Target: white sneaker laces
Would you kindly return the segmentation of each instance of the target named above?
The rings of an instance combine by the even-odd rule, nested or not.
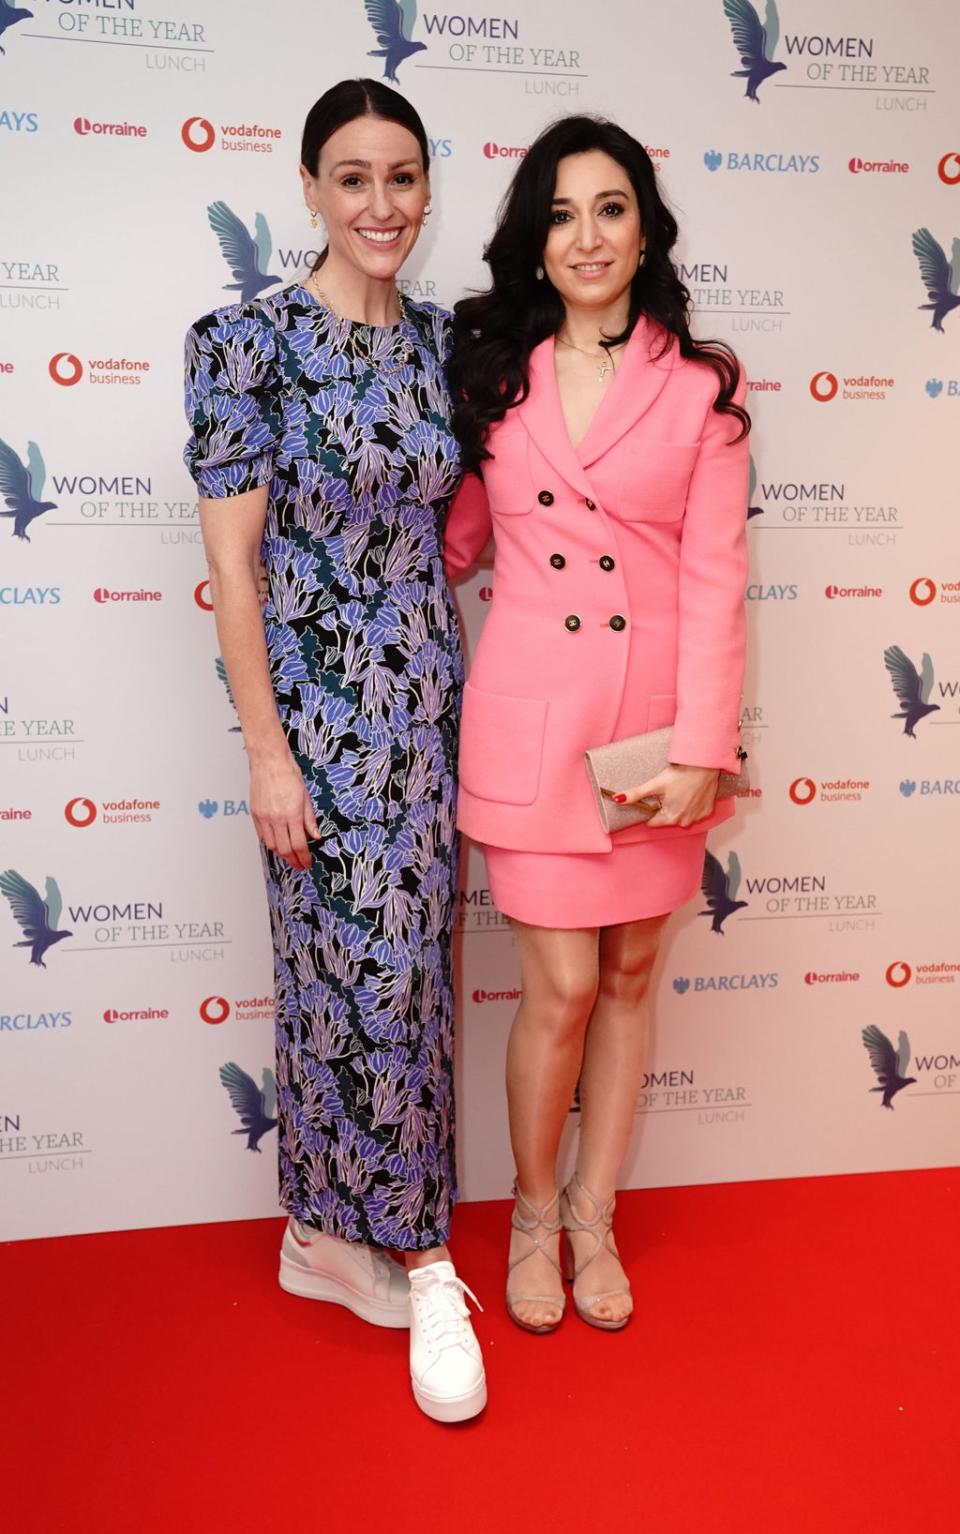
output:
[[[463,1295],[468,1296],[481,1313],[483,1308],[475,1295],[459,1276],[455,1275],[433,1285],[426,1291],[418,1291],[418,1298],[426,1300],[425,1314],[422,1318],[428,1343],[439,1350],[462,1344],[466,1329],[463,1322],[469,1323],[470,1314]]]

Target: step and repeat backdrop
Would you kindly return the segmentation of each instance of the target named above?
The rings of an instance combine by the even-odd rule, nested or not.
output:
[[[648,1186],[948,1164],[960,1146],[960,936],[956,924],[960,773],[960,549],[956,446],[960,428],[960,12],[947,0],[905,9],[864,0],[689,0],[684,4],[521,0],[498,13],[390,0],[276,0],[267,10],[202,0],[33,0],[33,8],[0,7],[0,123],[5,187],[0,279],[0,1235],[9,1238],[272,1214],[276,1206],[271,954],[243,747],[217,646],[193,486],[182,465],[181,336],[200,313],[302,277],[313,246],[297,175],[301,121],[315,98],[339,77],[385,73],[421,110],[432,142],[434,214],[403,280],[409,294],[447,304],[483,280],[482,245],[512,171],[538,129],[563,112],[590,110],[617,117],[646,144],[683,229],[676,257],[695,304],[697,334],[731,342],[746,364],[754,424],[748,517],[753,566],[745,597],[753,646],[742,713],[754,784],[707,858],[703,895],[672,921],[658,973],[654,1034],[626,1182]],[[470,849],[459,913],[461,1165],[466,1198],[504,1197],[511,1174],[502,1086],[504,1043],[519,994],[515,949]],[[460,591],[468,638],[477,636],[493,592],[489,571]],[[254,1105],[247,1130],[234,1103]]]

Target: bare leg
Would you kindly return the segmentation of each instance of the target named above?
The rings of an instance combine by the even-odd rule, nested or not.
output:
[[[447,1261],[451,1260],[448,1248],[444,1246],[432,1249],[420,1251],[407,1251],[403,1253],[405,1265],[407,1269],[422,1267],[434,1262]]]
[[[511,1139],[519,1188],[530,1203],[541,1209],[550,1204],[556,1194],[556,1166],[559,1143],[582,1064],[584,1032],[598,993],[598,929],[553,930],[512,922],[520,954],[523,997],[511,1031],[507,1053],[507,1086]],[[515,1269],[510,1280],[513,1294],[557,1294],[556,1307],[534,1302],[515,1304],[517,1314],[531,1326],[553,1324],[562,1312],[562,1283],[556,1270],[544,1255],[537,1252]],[[513,1261],[531,1248],[529,1236],[513,1231],[510,1254]],[[559,1253],[559,1236],[546,1245],[555,1257]]]
[[[646,1054],[649,1028],[648,984],[667,916],[604,928],[600,935],[599,990],[587,1029],[580,1083],[581,1127],[576,1169],[583,1184],[603,1204],[613,1195],[631,1137]],[[618,1259],[604,1250],[590,1264],[577,1291],[585,1295],[628,1286]],[[630,1313],[633,1303],[627,1294],[599,1301],[591,1309],[600,1318],[614,1321]],[[597,1242],[589,1235],[580,1232],[572,1237],[573,1254],[581,1264],[589,1257]],[[589,1201],[577,1196],[575,1183],[571,1189],[572,1204],[580,1217],[591,1218],[595,1211]]]

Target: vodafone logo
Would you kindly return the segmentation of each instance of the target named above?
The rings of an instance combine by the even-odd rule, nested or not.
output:
[[[53,381],[62,386],[71,386],[77,384],[83,375],[83,367],[79,358],[74,353],[62,352],[52,356],[48,365],[48,371]]]
[[[193,152],[201,153],[211,150],[216,140],[216,134],[213,124],[203,116],[194,116],[185,120],[181,128],[181,139],[185,146]]]
[[[816,401],[823,403],[833,400],[839,389],[839,383],[837,378],[832,372],[822,371],[815,374],[810,380],[809,389],[812,396]]]
[[[76,828],[86,828],[95,821],[97,814],[96,806],[93,801],[85,797],[79,797],[69,800],[64,809],[65,818],[70,825]]]
[[[928,578],[920,578],[912,582],[909,589],[909,596],[912,603],[922,607],[929,605],[937,598],[937,587],[935,582]]]
[[[910,982],[913,973],[910,965],[903,961],[898,961],[889,965],[885,972],[886,983],[893,988],[902,988]]]
[[[230,1016],[230,1005],[226,998],[219,996],[209,996],[202,1001],[199,1008],[199,1015],[204,1022],[211,1025],[217,1025],[222,1023]]]
[[[938,164],[938,175],[942,182],[951,186],[960,184],[960,152],[950,152],[942,157]]]
[[[213,612],[213,604],[210,598],[210,585],[209,580],[205,579],[196,586],[193,594],[196,605],[206,612]]]
[[[815,782],[808,777],[802,777],[793,781],[789,788],[789,796],[792,802],[801,806],[807,805],[815,799],[817,790]]]

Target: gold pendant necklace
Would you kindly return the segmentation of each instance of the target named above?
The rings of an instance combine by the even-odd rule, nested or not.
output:
[[[405,297],[399,290],[395,290],[401,317],[397,336],[392,338],[388,353],[375,357],[370,333],[373,329],[390,327],[374,327],[365,323],[349,321],[337,313],[330,300],[317,283],[315,274],[311,273],[307,280],[313,291],[332,318],[349,326],[348,343],[353,358],[369,366],[392,372],[398,371],[414,358],[414,350],[409,332],[410,328],[409,314]],[[366,333],[366,350],[358,343],[361,333]],[[400,341],[399,355],[393,356]]]
[[[597,377],[599,382],[603,382],[608,374],[614,374],[616,370],[611,351],[604,350],[603,361],[599,360],[597,353],[588,351],[567,340],[558,333],[557,338],[561,345],[576,351],[592,360],[597,367]]]

